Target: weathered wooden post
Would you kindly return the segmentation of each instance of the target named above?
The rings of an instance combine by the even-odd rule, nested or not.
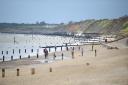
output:
[[[107,39],[105,39],[105,43],[107,43]]]
[[[33,53],[33,49],[31,49],[32,54]]]
[[[37,52],[37,58],[39,58],[39,54]]]
[[[13,55],[14,53],[14,48],[13,50]]]
[[[49,46],[49,51],[50,53],[51,49]]]
[[[128,38],[126,41],[126,46],[128,46]]]
[[[21,56],[20,54],[20,58],[21,60]]]
[[[6,54],[8,54],[8,51],[6,51]]]
[[[67,45],[67,51],[69,51],[69,47]]]
[[[83,49],[82,47],[81,54],[83,57]]]
[[[2,78],[6,77],[5,76],[5,70],[6,69],[2,68]]]
[[[95,48],[95,58],[97,55],[97,50]]]
[[[5,60],[5,56],[3,56],[3,63]]]
[[[93,52],[94,45],[92,43],[92,50]]]
[[[39,53],[39,49],[37,49],[37,53]]]
[[[35,73],[35,68],[31,68],[31,74],[34,75]]]
[[[61,47],[61,52],[62,50],[62,45]]]
[[[11,56],[11,60],[13,60],[13,56]]]
[[[72,49],[74,52],[74,47]]]
[[[65,59],[63,58],[64,54],[62,52],[62,60]]]
[[[21,49],[19,49],[19,55],[21,53]]]
[[[56,56],[55,52],[53,55],[53,59],[55,60]]]
[[[17,76],[21,75],[20,74],[20,69],[17,69]]]
[[[28,58],[30,58],[30,55],[28,55]]]
[[[24,51],[26,54],[26,49]]]
[[[55,45],[55,52],[57,48]]]
[[[80,52],[80,45],[78,48]]]
[[[50,66],[49,71],[50,72],[52,72],[52,68]]]
[[[3,50],[2,53],[3,55]]]
[[[72,59],[74,59],[74,51],[72,51]]]

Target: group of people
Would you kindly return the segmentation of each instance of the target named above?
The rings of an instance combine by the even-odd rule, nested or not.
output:
[[[48,57],[48,51],[45,47],[44,51],[45,59]]]

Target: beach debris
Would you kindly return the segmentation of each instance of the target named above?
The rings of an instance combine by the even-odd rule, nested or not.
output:
[[[108,46],[107,49],[120,49],[118,47],[114,47]]]
[[[87,62],[86,65],[89,66],[91,64]]]

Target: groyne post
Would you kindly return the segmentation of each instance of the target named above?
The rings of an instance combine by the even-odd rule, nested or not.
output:
[[[57,48],[55,45],[55,50],[56,52]]]
[[[94,45],[92,45],[92,50],[93,52]]]
[[[3,63],[5,60],[5,56],[3,56]]]
[[[95,58],[97,55],[97,50],[95,48]]]
[[[3,55],[3,50],[2,53]]]
[[[20,58],[21,60],[21,56],[20,54]]]
[[[51,49],[49,46],[49,51],[50,53]]]
[[[13,60],[13,56],[11,56],[11,60]]]
[[[26,54],[26,49],[24,51]]]
[[[66,46],[66,50],[68,51],[68,46]]]
[[[55,60],[56,56],[55,52],[53,55],[53,59]]]
[[[72,59],[74,59],[74,53],[73,49],[71,53],[72,55]]]
[[[37,52],[37,58],[39,58],[39,54]]]
[[[13,50],[13,55],[14,53],[14,48]]]
[[[78,48],[80,52],[80,45]]]
[[[62,45],[61,47],[61,52],[62,50]]]
[[[33,49],[31,49],[31,53],[33,53]]]
[[[34,75],[35,73],[35,68],[31,68],[31,74]]]
[[[2,72],[2,78],[6,77],[5,76],[5,69],[3,67]]]
[[[8,54],[8,51],[6,51],[6,54]]]
[[[84,52],[83,51],[83,47],[81,50],[81,53],[82,57]]]
[[[28,58],[30,58],[30,55],[28,55]]]
[[[21,49],[19,49],[19,55],[21,53]]]
[[[64,54],[62,52],[62,60],[65,59],[63,58]]]
[[[52,72],[52,68],[50,66],[49,71],[50,72]]]
[[[17,70],[17,76],[21,75],[20,74],[20,69],[19,68],[15,70]]]
[[[39,49],[37,49],[37,53],[39,53]]]

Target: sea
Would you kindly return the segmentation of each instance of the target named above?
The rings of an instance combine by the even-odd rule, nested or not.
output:
[[[36,56],[37,54],[42,55],[44,54],[43,51],[44,48],[42,47],[51,46],[61,46],[67,44],[65,43],[75,44],[77,43],[74,39],[73,37],[61,36],[49,35],[33,34],[14,34],[4,33],[0,33],[0,62],[2,62],[3,61],[3,57],[4,57],[4,61],[10,61],[11,60],[11,56],[13,56],[13,59],[19,59],[21,55],[22,58],[28,57],[28,55],[32,56]],[[51,48],[50,52],[55,52],[55,49],[53,48]],[[61,49],[60,47],[56,49],[56,51],[60,51]],[[64,51],[67,48],[63,48]]]

